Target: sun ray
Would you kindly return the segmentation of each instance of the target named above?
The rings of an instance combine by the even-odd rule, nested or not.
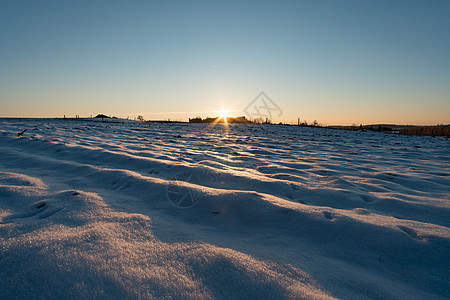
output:
[[[229,110],[228,110],[223,109],[219,111],[219,118],[224,120],[224,122],[227,122],[227,118],[229,117]]]
[[[223,123],[226,131],[228,134],[229,129],[228,120],[230,111],[225,109],[220,109],[222,110],[215,111],[220,115],[207,127],[213,127],[217,124],[221,122],[223,119]]]

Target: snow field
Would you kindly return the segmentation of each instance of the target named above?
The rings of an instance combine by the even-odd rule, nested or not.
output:
[[[450,297],[450,160],[449,141],[440,138],[387,135],[379,133],[341,131],[315,128],[245,125],[211,127],[203,124],[146,124],[137,122],[113,123],[35,119],[22,120],[2,119],[0,123],[0,298],[63,297],[69,295],[78,298],[126,297],[221,298],[339,298],[444,299]],[[26,129],[22,137],[16,135]]]

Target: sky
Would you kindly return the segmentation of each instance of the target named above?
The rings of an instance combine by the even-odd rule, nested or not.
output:
[[[122,1],[70,1],[62,0],[46,1],[0,0],[0,117],[58,117],[79,115],[84,117],[101,113],[119,117],[182,120],[198,116],[216,116],[221,109],[229,110],[231,115],[253,117],[268,115],[273,122],[297,123],[297,118],[326,125],[374,124],[383,123],[430,125],[450,123],[450,1],[431,0],[347,1],[152,1],[148,0]]]

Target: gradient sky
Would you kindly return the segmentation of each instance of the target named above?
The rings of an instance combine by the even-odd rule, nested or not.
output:
[[[221,108],[229,109],[232,115],[243,115],[244,108],[263,90],[284,113],[273,121],[295,122],[299,118],[326,124],[378,123],[425,124],[450,123],[450,1],[394,1],[222,1],[66,1],[62,0],[42,1],[0,0],[0,117],[38,117],[87,116],[102,113],[122,117],[142,115],[147,119],[184,119],[197,116],[215,116]]]

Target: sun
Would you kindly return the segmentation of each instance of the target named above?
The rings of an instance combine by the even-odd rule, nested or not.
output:
[[[221,110],[217,110],[216,113],[218,113],[219,116],[209,125],[213,128],[216,124],[220,123],[224,125],[225,132],[229,133],[229,126],[228,121],[230,110],[227,110],[223,108]]]
[[[224,120],[228,120],[227,119],[229,116],[229,110],[220,110],[219,113],[219,118]]]

